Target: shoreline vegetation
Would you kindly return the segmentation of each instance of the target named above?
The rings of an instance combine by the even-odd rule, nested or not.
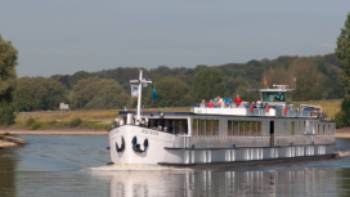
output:
[[[16,118],[16,123],[10,127],[0,128],[0,148],[4,144],[11,147],[11,143],[3,142],[1,140],[1,136],[8,135],[107,135],[109,130],[113,128],[114,121],[118,116],[119,110],[83,110],[79,111],[49,111],[27,112],[18,112]],[[336,114],[340,109],[341,100],[335,100],[308,101],[302,102],[293,102],[297,105],[303,103],[316,105],[320,105],[330,120],[334,120]],[[190,107],[172,107],[168,108],[150,108],[143,110],[150,112],[160,112],[158,111],[167,112],[171,111],[174,112],[186,112],[190,111]],[[350,138],[350,128],[337,129],[336,138]]]
[[[59,131],[74,130],[76,131],[81,130],[85,130],[108,131],[115,127],[115,120],[118,116],[120,110],[114,109],[116,110],[88,110],[66,111],[47,111],[25,112],[20,112],[16,114],[15,124],[5,129],[24,130],[36,131],[41,130],[54,130]],[[301,102],[293,102],[294,106],[303,103],[321,106],[329,119],[334,120],[336,115],[340,110],[341,100],[337,99],[332,100],[309,101]],[[191,107],[169,107],[167,108],[150,108],[144,109],[144,111],[151,112],[189,112]]]
[[[84,110],[80,111],[50,111],[28,112],[19,112],[16,117],[15,124],[2,130],[29,130],[33,131],[42,130],[59,130],[57,131],[73,130],[79,132],[84,130],[93,131],[108,131],[112,129],[115,125],[115,119],[118,118],[118,114],[120,110]],[[168,112],[170,111],[175,112],[183,112],[190,111],[190,107],[174,107],[172,108],[152,108],[144,109],[144,111],[153,112],[159,112],[157,111]]]

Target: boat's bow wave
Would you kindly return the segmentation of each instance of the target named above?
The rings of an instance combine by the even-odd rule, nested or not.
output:
[[[167,166],[153,165],[147,165],[141,164],[143,165],[127,164],[115,164],[111,165],[107,165],[105,166],[93,167],[89,168],[90,171],[95,172],[101,173],[105,172],[122,171],[189,171],[192,169],[186,168],[179,168]]]

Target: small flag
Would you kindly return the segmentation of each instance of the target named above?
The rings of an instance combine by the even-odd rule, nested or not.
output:
[[[131,87],[131,96],[134,97],[138,97],[138,85],[131,84],[133,85],[129,86]]]
[[[152,87],[152,94],[151,95],[152,103],[156,102],[158,99],[158,94],[156,89],[154,88],[156,87]]]

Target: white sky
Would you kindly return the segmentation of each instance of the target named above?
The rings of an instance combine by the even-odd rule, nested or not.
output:
[[[314,55],[334,52],[336,41],[350,8],[350,2],[346,0],[295,0],[291,1],[277,0],[135,0],[58,0],[54,1],[40,0],[3,0],[0,4],[0,34],[12,42],[19,51],[19,65],[17,69],[20,76],[27,75],[33,76],[42,75],[46,76],[54,74],[70,74],[80,70],[94,71],[122,66],[131,66],[154,67],[161,65],[174,66],[186,66],[191,67],[201,64],[215,65],[232,62],[244,62],[252,59],[273,58],[283,55]]]

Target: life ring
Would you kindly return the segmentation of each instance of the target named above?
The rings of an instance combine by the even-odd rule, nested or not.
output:
[[[115,143],[116,151],[119,152],[123,152],[125,149],[125,140],[123,136],[121,139],[121,142],[122,140],[120,147],[119,146],[117,142]]]
[[[138,153],[143,153],[147,151],[149,146],[149,142],[148,139],[145,139],[143,143],[143,149],[141,149],[141,144],[139,144],[136,136],[135,135],[132,139],[132,142],[133,150]]]

